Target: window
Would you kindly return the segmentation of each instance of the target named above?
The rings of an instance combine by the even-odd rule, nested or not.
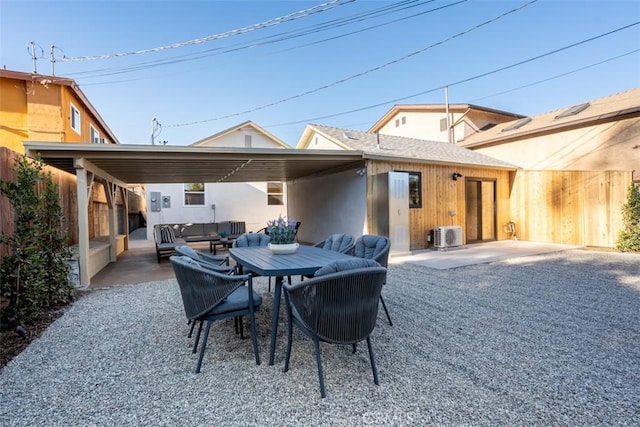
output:
[[[396,119],[395,122],[395,127],[399,127],[399,119]]]
[[[404,115],[401,119],[401,122],[403,125],[406,124],[406,118]]]
[[[204,183],[190,183],[188,184],[184,184],[184,206],[205,206],[205,192]]]
[[[74,131],[80,135],[81,133],[81,127],[80,112],[76,106],[72,103],[71,102],[70,109],[70,123],[71,127]]]
[[[244,135],[244,144],[245,148],[251,148],[252,146],[252,136],[250,135]]]
[[[100,143],[100,135],[98,131],[92,126],[94,125],[90,125],[90,143],[94,143],[96,144]]]
[[[448,122],[446,117],[440,120],[440,131],[443,132],[447,131],[448,127]]]
[[[267,206],[278,205],[284,205],[284,196],[283,183],[279,182],[268,182],[267,185]]]
[[[409,176],[409,208],[422,208],[421,193],[421,172],[407,172]],[[398,172],[403,172],[402,170]]]

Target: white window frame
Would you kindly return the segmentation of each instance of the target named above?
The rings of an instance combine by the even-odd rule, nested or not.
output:
[[[98,130],[91,124],[90,125],[90,143],[97,144],[101,143],[100,142],[100,134]]]
[[[81,135],[81,114],[79,109],[71,102],[70,105],[70,127],[79,135]]]
[[[285,203],[284,187],[284,183],[280,182],[267,182],[267,206],[283,206]],[[281,188],[271,188],[269,187],[279,187]]]
[[[248,134],[245,134],[244,137],[244,147],[247,148],[252,148],[252,135]]]
[[[197,182],[192,183],[187,183],[183,184],[183,206],[188,207],[202,207],[206,205],[206,187],[205,183]],[[188,202],[188,198],[187,196],[192,194],[197,195],[202,194],[202,204],[190,203]],[[192,190],[188,190],[187,187],[189,185],[193,185],[198,184],[202,185],[202,191]]]

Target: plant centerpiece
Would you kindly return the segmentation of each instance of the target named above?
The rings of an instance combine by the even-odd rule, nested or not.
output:
[[[267,221],[266,232],[269,235],[270,239],[269,247],[274,254],[285,254],[294,253],[300,244],[295,242],[296,233],[295,226],[295,221],[288,221],[280,215],[278,219]]]
[[[220,240],[223,241],[223,242],[228,240],[228,233],[225,231],[221,231],[219,234]]]

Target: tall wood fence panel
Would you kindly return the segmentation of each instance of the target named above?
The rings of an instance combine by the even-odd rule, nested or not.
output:
[[[621,208],[626,201],[628,188],[632,180],[632,172],[628,171],[517,171],[513,180],[510,199],[512,220],[516,223],[518,237],[523,240],[601,247],[614,247],[619,233],[623,226]]]
[[[45,166],[44,171],[51,172],[53,181],[58,186],[60,202],[65,220],[64,224],[67,235],[67,244],[72,245],[77,244],[79,231],[78,224],[77,186],[75,175],[69,174],[53,167]],[[95,182],[92,192],[88,211],[89,219],[89,238],[92,239],[98,236],[108,234],[108,211],[103,185]],[[15,160],[22,155],[4,147],[0,147],[0,180],[9,181],[15,181]],[[0,231],[9,234],[13,233],[14,216],[12,207],[7,197],[0,195]],[[144,206],[144,197],[128,191],[128,199],[136,199],[135,206]],[[116,202],[119,214],[122,217],[122,202],[118,193]],[[7,253],[9,249],[6,245],[0,243],[0,257]],[[124,233],[123,229],[118,232]]]

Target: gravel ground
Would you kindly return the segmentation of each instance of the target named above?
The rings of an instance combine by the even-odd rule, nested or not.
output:
[[[268,365],[269,317],[272,300],[265,278],[257,279],[257,288],[266,298],[257,315],[262,366],[254,363],[250,340],[235,336],[232,320],[214,324],[201,374],[193,374],[197,356],[193,355],[178,288],[173,280],[95,290],[79,300],[38,339],[0,371],[0,423],[4,426],[68,426],[335,425],[568,425],[640,425],[640,255],[574,250],[439,271],[415,264],[390,265],[387,287],[382,290],[395,324],[389,327],[382,311],[372,337],[381,383],[374,385],[365,344],[353,355],[349,346],[322,345],[327,397],[321,400],[312,343],[300,334],[295,334],[290,372],[282,373],[286,335],[282,316],[274,367]]]

